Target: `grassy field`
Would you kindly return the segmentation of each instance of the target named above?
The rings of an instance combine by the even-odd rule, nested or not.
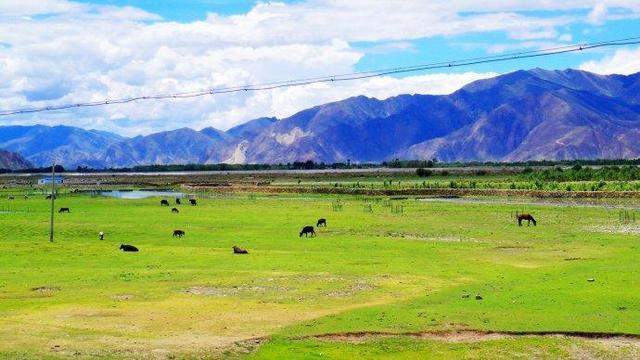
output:
[[[233,195],[198,199],[198,206],[181,205],[179,215],[159,205],[160,198],[128,200],[65,194],[56,201],[56,207],[70,207],[70,214],[56,214],[56,242],[48,243],[48,205],[43,196],[20,197],[20,190],[10,189],[16,200],[0,199],[0,345],[0,357],[5,358],[174,358],[230,357],[260,359],[303,358],[517,358],[631,358],[640,356],[640,315],[640,224],[621,222],[618,209],[535,205],[477,204],[301,195]],[[328,219],[328,227],[319,229],[317,238],[298,238],[299,229],[321,217]],[[511,217],[516,210],[532,212],[538,220],[538,227],[518,227]],[[122,242],[140,247],[140,253],[123,253],[117,249]],[[250,255],[232,255],[232,245],[248,248]],[[186,237],[172,238],[173,229],[184,229]],[[98,240],[98,231],[105,231],[105,241]],[[332,211],[339,199],[343,211]],[[402,205],[402,214],[390,210],[398,205]]]

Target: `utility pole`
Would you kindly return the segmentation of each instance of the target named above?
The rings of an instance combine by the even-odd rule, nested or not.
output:
[[[49,238],[50,242],[54,242],[54,212],[55,190],[55,161],[52,166],[52,176],[51,181],[52,179],[51,185],[52,183],[51,190],[51,204],[50,225],[50,231]]]

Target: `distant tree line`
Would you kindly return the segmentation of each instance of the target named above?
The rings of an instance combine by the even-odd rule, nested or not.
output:
[[[445,175],[449,173],[429,169],[436,168],[493,167],[524,167],[521,175],[545,181],[576,181],[597,179],[614,180],[633,180],[640,179],[638,175],[640,159],[624,160],[580,160],[505,162],[465,162],[443,163],[436,159],[426,160],[395,160],[379,163],[351,163],[350,161],[333,163],[315,162],[311,160],[274,164],[194,164],[152,165],[143,165],[131,167],[100,169],[96,169],[85,166],[79,166],[74,171],[82,173],[109,172],[163,172],[186,171],[244,171],[279,170],[318,170],[341,169],[361,169],[386,167],[391,168],[416,168],[418,176],[424,177],[434,175]],[[19,170],[0,169],[0,173],[51,173],[51,167],[42,167]],[[56,172],[61,173],[69,171],[60,165],[56,165]],[[486,171],[478,170],[475,175],[485,175]],[[595,169],[588,166],[601,166],[603,169]],[[538,169],[544,166],[548,169]]]

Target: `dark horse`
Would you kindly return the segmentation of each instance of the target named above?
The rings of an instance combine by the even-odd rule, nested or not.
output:
[[[67,207],[63,207],[61,208],[60,208],[58,212],[60,213],[67,212],[65,213],[70,213],[70,209]]]
[[[236,254],[249,254],[247,250],[245,249],[243,249],[237,246],[233,246],[233,253]]]
[[[173,237],[181,237],[185,235],[185,232],[182,230],[174,230],[173,233]]]
[[[326,219],[324,218],[320,218],[319,220],[318,218],[317,224],[316,226],[318,227],[323,226],[327,227]]]
[[[310,233],[312,237],[316,235],[313,226],[304,226],[299,235],[301,238],[304,233],[305,237],[309,237],[308,236]]]
[[[119,249],[124,251],[127,252],[136,252],[140,251],[134,246],[133,245],[121,244],[120,248]]]
[[[522,221],[524,220],[528,221],[527,222],[528,227],[532,221],[535,227],[537,225],[536,221],[531,214],[519,214],[518,216],[517,214],[518,225],[521,226],[522,226]]]
[[[165,199],[163,199],[160,201],[160,205],[163,206],[169,206],[169,202]]]

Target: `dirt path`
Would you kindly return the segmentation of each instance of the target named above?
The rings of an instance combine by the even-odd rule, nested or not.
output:
[[[358,332],[330,333],[297,337],[291,338],[296,340],[309,339],[315,339],[335,341],[354,342],[361,342],[377,338],[396,337],[407,337],[416,339],[435,340],[449,342],[474,342],[523,337],[561,337],[590,340],[623,341],[627,343],[632,343],[640,347],[640,334],[612,333],[567,331],[544,331],[540,332],[528,331],[494,331],[466,330],[448,331],[444,330],[442,331],[412,332],[397,333],[387,332]]]

